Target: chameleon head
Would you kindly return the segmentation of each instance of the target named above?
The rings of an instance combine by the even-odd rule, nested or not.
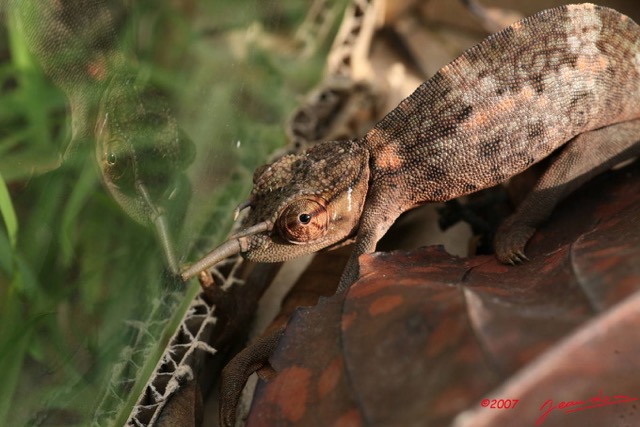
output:
[[[195,152],[193,143],[178,126],[163,97],[150,86],[137,85],[133,77],[124,74],[113,77],[102,97],[95,131],[96,141],[96,154],[102,180],[112,197],[130,217],[143,224],[154,225],[172,271],[177,271],[177,265],[171,246],[166,215],[167,210],[175,210],[173,205],[184,203],[190,192],[182,171],[191,163]]]
[[[240,253],[249,260],[260,262],[280,262],[342,243],[355,235],[366,196],[369,177],[368,152],[355,141],[323,142],[301,154],[286,156],[269,165],[258,168],[254,174],[254,187],[249,200],[239,208],[251,207],[240,230],[221,245],[182,273],[182,279],[186,280],[231,255]]]

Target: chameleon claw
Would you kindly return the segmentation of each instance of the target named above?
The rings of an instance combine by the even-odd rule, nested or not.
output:
[[[524,262],[529,261],[529,259],[524,253],[521,249],[520,251],[517,251],[516,254],[518,257],[520,261],[520,262]]]
[[[513,252],[512,252],[509,258],[509,264],[514,265],[521,264],[527,261],[528,261],[528,259],[522,250],[517,250]]]

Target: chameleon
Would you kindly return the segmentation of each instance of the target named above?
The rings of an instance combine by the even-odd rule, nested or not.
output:
[[[288,152],[298,154],[301,148],[309,149],[322,138],[335,138],[344,135],[360,140],[359,135],[355,130],[362,127],[344,126],[355,112],[362,118],[362,111],[358,112],[353,106],[366,104],[351,101],[362,99],[362,92],[353,89],[375,87],[370,84],[363,85],[371,76],[366,73],[368,66],[353,67],[368,59],[368,46],[362,46],[369,43],[376,25],[380,25],[377,19],[370,18],[378,14],[380,9],[385,9],[389,5],[375,0],[368,1],[354,0],[347,12],[328,58],[326,75],[318,90],[314,91],[312,95],[292,116],[289,128],[289,134],[294,147]],[[275,322],[258,338],[231,360],[222,372],[220,411],[220,424],[226,426],[235,426],[236,409],[240,394],[249,375],[258,369],[266,368],[263,373],[269,375],[269,357],[277,346],[286,327],[286,320],[279,323]],[[487,8],[471,0],[461,1],[480,21],[485,29],[502,28],[517,20],[515,12]],[[385,94],[377,90],[367,93],[378,97]],[[347,119],[340,117],[346,113]],[[335,124],[331,121],[339,118]],[[256,172],[257,177],[263,172]],[[351,87],[343,83],[351,83]]]
[[[515,265],[526,260],[524,249],[538,226],[547,218],[560,200],[597,174],[640,153],[640,28],[632,19],[612,9],[591,4],[577,4],[549,9],[517,22],[477,44],[427,80],[360,139],[322,142],[300,154],[286,156],[255,170],[253,190],[241,209],[251,208],[241,230],[181,274],[183,281],[232,254],[240,253],[247,259],[259,262],[279,262],[356,240],[338,289],[345,289],[358,278],[358,256],[374,252],[377,242],[403,212],[425,203],[446,201],[499,184],[557,151],[557,156],[519,207],[497,230],[494,246],[498,260]]]
[[[43,0],[34,1],[10,0],[8,10],[18,18],[25,33],[26,44],[44,72],[65,94],[69,101],[71,120],[71,137],[62,157],[63,162],[83,160],[86,149],[93,146],[101,180],[111,196],[130,217],[141,224],[153,227],[164,253],[167,266],[174,275],[180,271],[167,219],[169,210],[191,194],[183,172],[195,157],[195,145],[178,125],[163,95],[139,77],[135,64],[125,53],[118,38],[118,3],[110,0],[87,0],[82,2]]]
[[[122,71],[115,74],[103,92],[99,105],[95,130],[95,156],[100,172],[102,181],[111,196],[129,217],[143,225],[152,227],[164,253],[166,264],[172,274],[176,274],[179,270],[168,220],[175,215],[175,205],[180,209],[191,193],[191,187],[184,172],[195,156],[195,145],[178,124],[163,95],[152,86],[139,82],[135,74]]]

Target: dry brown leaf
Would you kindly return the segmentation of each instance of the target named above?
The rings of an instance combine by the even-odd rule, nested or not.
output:
[[[534,425],[547,399],[557,402],[620,395],[640,397],[639,359],[640,341],[636,333],[640,308],[640,229],[640,164],[599,177],[563,203],[527,248],[531,261],[517,267],[502,266],[491,255],[460,259],[433,247],[410,252],[380,253],[361,258],[363,277],[346,293],[322,300],[316,307],[297,310],[271,363],[278,373],[274,380],[259,385],[248,421],[248,426],[402,425],[443,426],[490,394],[494,399],[521,399],[515,409],[478,408],[457,421],[466,425]],[[567,414],[560,410],[551,411],[544,425],[584,426],[587,420],[599,420],[595,425],[639,425],[640,419],[636,401]]]

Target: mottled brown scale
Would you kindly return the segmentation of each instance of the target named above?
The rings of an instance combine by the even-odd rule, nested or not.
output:
[[[390,144],[399,157],[408,160],[414,159],[429,165],[441,165],[453,173],[447,181],[423,179],[421,175],[409,174],[412,189],[411,200],[401,201],[405,205],[430,199],[435,190],[445,187],[444,200],[464,195],[464,184],[472,183],[479,187],[495,185],[508,176],[516,175],[530,162],[525,156],[538,161],[579,133],[638,117],[637,103],[628,101],[639,98],[638,72],[634,55],[627,61],[619,61],[622,52],[637,51],[638,26],[629,29],[629,19],[622,20],[620,14],[609,9],[584,5],[563,7],[546,11],[525,20],[493,36],[452,63],[423,85],[377,125],[375,137],[364,140],[375,158],[381,144],[387,152]],[[611,81],[601,64],[619,63],[620,73],[627,76],[624,81]],[[462,116],[455,112],[458,105],[474,105],[477,116],[488,116],[478,120],[472,115],[466,119],[456,120]],[[468,69],[471,64],[490,71],[483,80],[470,79]],[[592,41],[585,42],[591,50],[569,49],[569,38],[575,38],[574,44],[591,37]],[[497,141],[509,141],[498,152],[487,148]],[[616,103],[625,111],[612,111],[604,106]],[[373,170],[373,180],[387,173],[383,170]],[[500,96],[495,95],[497,87],[508,89]],[[500,175],[490,173],[495,164],[499,166]],[[538,140],[540,133],[545,135],[544,141]],[[526,114],[514,114],[520,110],[526,110]],[[596,22],[583,23],[587,18]],[[637,36],[630,40],[629,33]]]
[[[470,49],[421,85],[362,138],[356,141],[323,143],[299,155],[286,157],[271,165],[256,181],[245,227],[261,224],[266,231],[243,237],[244,241],[224,243],[224,250],[236,250],[257,261],[279,261],[334,245],[356,236],[356,245],[340,282],[343,289],[358,277],[358,256],[375,250],[376,244],[401,213],[423,203],[449,200],[499,183],[517,174],[562,147],[556,158],[535,188],[518,209],[498,230],[495,244],[497,257],[504,262],[515,263],[525,260],[524,247],[538,225],[548,217],[558,201],[593,176],[640,152],[640,28],[630,19],[611,9],[588,4],[564,6],[544,11],[514,24]],[[307,198],[310,193],[326,199],[331,210],[332,200],[340,199],[344,208],[347,193],[354,221],[345,221],[343,208],[339,224],[330,213],[326,234],[309,244],[282,244],[279,234],[272,226],[292,201]],[[207,257],[212,261],[228,252],[217,250]]]

